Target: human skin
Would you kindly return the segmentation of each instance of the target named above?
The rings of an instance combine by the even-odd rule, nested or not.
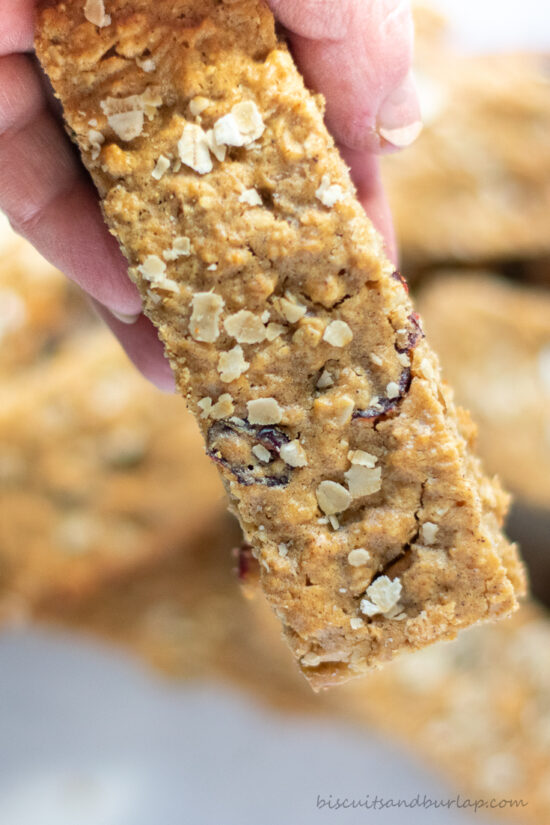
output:
[[[94,187],[64,131],[58,106],[32,53],[35,0],[0,0],[0,209],[6,213],[13,227],[89,295],[98,311],[142,373],[162,390],[173,391],[174,381],[155,329],[141,313],[141,300],[134,284],[127,278],[127,264],[115,241],[105,226]],[[409,3],[396,0],[267,0],[286,33],[295,59],[309,86],[325,95],[327,106],[326,122],[350,168],[362,205],[385,238],[388,256],[397,258],[391,219],[380,181],[379,154],[408,146],[420,131],[420,108],[411,75],[413,29]]]

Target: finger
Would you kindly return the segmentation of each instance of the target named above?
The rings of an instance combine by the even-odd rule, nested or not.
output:
[[[1,22],[0,33],[0,56],[21,52],[31,51],[33,47],[35,0],[0,0],[0,18]]]
[[[117,319],[102,305],[94,301],[94,306],[97,312],[117,338],[133,363],[146,378],[164,392],[175,393],[175,381],[169,363],[164,354],[164,349],[152,324],[145,316],[141,315],[136,323],[129,325]]]
[[[356,186],[359,200],[375,226],[384,238],[387,257],[397,266],[398,260],[398,255],[395,234],[389,205],[382,184],[379,158],[375,155],[350,149],[346,147],[339,147],[344,160],[350,167],[353,180]]]
[[[0,209],[6,213],[15,230],[24,236],[53,264],[64,272],[88,293],[115,312],[132,315],[141,311],[141,302],[137,289],[127,276],[127,264],[114,239],[107,231],[99,206],[97,194],[60,126],[47,106],[39,75],[29,57],[21,55],[0,58]]]
[[[289,39],[295,57],[308,85],[325,96],[327,107],[326,118],[329,129],[339,142],[351,148],[380,152],[402,147],[412,142],[421,130],[421,117],[418,99],[410,71],[413,47],[413,27],[409,3],[402,0],[303,0],[299,4],[293,0],[268,0],[282,23],[290,29]]]

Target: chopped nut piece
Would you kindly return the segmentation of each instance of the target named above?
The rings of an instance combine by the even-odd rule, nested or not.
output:
[[[343,347],[350,343],[353,338],[353,334],[348,324],[343,321],[337,320],[329,323],[326,328],[323,336],[323,340],[336,347]]]
[[[309,667],[317,667],[321,663],[321,659],[316,653],[310,652],[301,657],[301,662],[304,666]]]
[[[305,452],[303,448],[298,440],[294,440],[282,445],[280,449],[280,457],[285,463],[292,467],[303,467],[307,465],[307,460]]]
[[[266,339],[271,342],[285,332],[285,329],[282,325],[272,322],[267,325],[266,332]]]
[[[388,399],[392,399],[400,397],[400,392],[399,385],[395,382],[389,382],[386,388],[386,394]]]
[[[288,555],[288,545],[284,543],[280,543],[278,546],[278,551],[280,556],[285,557]]]
[[[377,492],[381,489],[381,468],[372,468],[354,463],[351,468],[344,473],[350,493],[353,498],[358,498],[364,496],[371,495]]]
[[[84,11],[85,18],[90,22],[100,28],[105,27],[111,24],[111,19],[110,15],[106,14],[104,0],[86,0]]]
[[[242,374],[246,372],[250,365],[244,358],[242,347],[237,344],[231,351],[220,353],[218,364],[218,369],[222,382],[229,383],[239,378]]]
[[[256,189],[253,188],[245,190],[239,197],[239,202],[247,204],[251,206],[261,206],[263,203],[262,199]]]
[[[156,180],[160,180],[166,172],[170,167],[170,162],[168,158],[163,155],[160,155],[155,166],[152,173],[152,177]]]
[[[203,111],[207,109],[211,102],[207,98],[199,96],[192,99],[189,104],[189,108],[190,112],[193,117],[197,117],[201,115]]]
[[[397,578],[393,580],[384,575],[375,580],[366,590],[366,596],[369,598],[363,598],[360,604],[360,609],[362,613],[370,617],[380,613],[385,614],[390,612],[397,604],[400,598],[402,591],[402,582]]]
[[[338,518],[334,515],[328,515],[328,520],[330,524],[335,531],[339,529],[340,525]]]
[[[321,183],[315,194],[317,199],[324,205],[331,208],[345,197],[345,193],[342,187],[337,184],[331,184],[329,176],[325,174],[322,178]]]
[[[248,419],[250,424],[267,425],[280,423],[282,419],[282,410],[275,398],[261,398],[248,402],[247,406],[248,410]]]
[[[182,136],[178,143],[178,150],[181,161],[187,166],[191,168],[199,174],[203,175],[212,171],[213,167],[210,151],[206,135],[203,129],[196,124],[187,123],[183,130]]]
[[[197,341],[213,343],[219,336],[219,320],[224,304],[223,298],[213,293],[197,293],[193,296],[192,303],[192,313],[190,321],[190,329],[192,337]]]
[[[362,450],[348,451],[348,459],[352,464],[364,466],[370,468],[374,468],[378,460],[377,456],[371,454]]]
[[[342,512],[348,508],[352,499],[350,493],[341,484],[328,480],[320,483],[316,491],[317,500],[320,508],[327,516],[334,515]]]
[[[317,385],[317,389],[327,389],[333,386],[334,382],[333,378],[330,373],[325,369],[319,378]]]
[[[347,558],[350,565],[354,567],[359,567],[364,565],[368,563],[371,558],[370,552],[364,548],[358,548],[353,550],[349,553]]]
[[[286,292],[284,297],[279,300],[279,308],[285,319],[292,324],[296,323],[307,313],[307,307],[299,303],[295,297],[290,293]]]
[[[362,618],[354,617],[350,619],[350,625],[352,629],[356,630],[360,629],[365,626],[365,622],[361,619]]]
[[[272,458],[271,453],[262,445],[259,444],[252,447],[252,452],[258,459],[264,463],[269,463]]]
[[[426,522],[421,525],[420,532],[420,537],[422,541],[425,545],[430,545],[434,544],[439,528],[437,524],[430,522]]]
[[[228,334],[236,339],[238,343],[250,344],[263,342],[266,337],[266,329],[260,317],[247,310],[242,310],[235,314],[228,316],[224,322],[224,326]]]
[[[378,366],[382,366],[383,365],[383,361],[381,357],[375,354],[371,354],[370,357],[371,362]]]
[[[181,257],[188,257],[191,253],[191,247],[190,238],[182,236],[174,239],[171,250],[165,250],[163,255],[166,261],[173,261]]]

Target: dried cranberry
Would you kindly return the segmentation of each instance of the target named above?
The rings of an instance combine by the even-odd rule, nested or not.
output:
[[[207,453],[211,459],[232,473],[240,484],[247,486],[261,484],[270,487],[286,486],[290,479],[290,468],[279,458],[281,447],[290,440],[287,435],[276,427],[268,426],[257,427],[244,420],[234,420],[217,421],[210,429],[208,435],[208,448]],[[271,457],[269,462],[259,464],[252,452],[252,448],[259,444],[268,451]],[[225,453],[233,447],[239,448],[247,454],[247,460],[239,463],[230,460]]]
[[[392,274],[392,278],[395,280],[399,281],[402,285],[407,294],[408,294],[409,290],[408,284],[405,278],[401,273],[399,270],[395,270]]]
[[[397,407],[397,406],[409,391],[411,383],[411,370],[407,367],[402,372],[398,383],[399,395],[393,398],[384,397],[380,398],[376,405],[369,407],[364,410],[357,410],[353,412],[353,420],[378,420]]]

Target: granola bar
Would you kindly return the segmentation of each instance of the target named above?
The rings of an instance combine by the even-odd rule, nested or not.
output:
[[[0,212],[0,380],[4,383],[23,369],[47,362],[68,337],[76,331],[93,325],[94,319],[79,292],[62,274],[43,259],[27,242],[15,235],[6,218]]]
[[[0,415],[0,618],[15,621],[50,603],[56,608],[92,593],[107,580],[126,576],[140,568],[153,566],[176,549],[182,531],[192,537],[224,494],[216,474],[206,461],[196,426],[180,398],[160,395],[133,368],[109,333],[99,328],[67,342],[67,346],[35,370],[28,370],[3,385]]]
[[[386,258],[382,242],[358,202],[346,168],[323,124],[323,100],[308,93],[284,43],[276,35],[273,17],[261,0],[179,0],[94,3],[94,14],[82,0],[43,3],[38,15],[37,52],[64,107],[66,120],[100,192],[106,220],[125,252],[148,314],[158,328],[181,390],[200,423],[209,453],[221,471],[232,505],[261,564],[263,587],[306,676],[316,688],[347,679],[402,652],[453,636],[465,625],[511,612],[523,587],[521,564],[500,529],[507,502],[498,485],[485,478],[470,451],[468,419],[456,412],[401,279]]]
[[[492,273],[441,272],[420,292],[418,301],[429,335],[441,358],[444,373],[455,389],[458,401],[469,408],[479,428],[479,450],[489,470],[499,474],[516,496],[533,505],[548,508],[550,504],[550,296],[547,291],[512,283]]]
[[[421,268],[431,264],[467,261],[482,262],[499,259],[536,258],[550,254],[548,215],[550,208],[550,147],[546,136],[550,130],[550,62],[547,54],[519,54],[467,55],[458,52],[448,43],[446,26],[420,8],[417,12],[417,40],[415,72],[423,110],[424,128],[419,138],[406,152],[386,157],[382,161],[383,177],[388,194],[404,259],[409,266]]]

